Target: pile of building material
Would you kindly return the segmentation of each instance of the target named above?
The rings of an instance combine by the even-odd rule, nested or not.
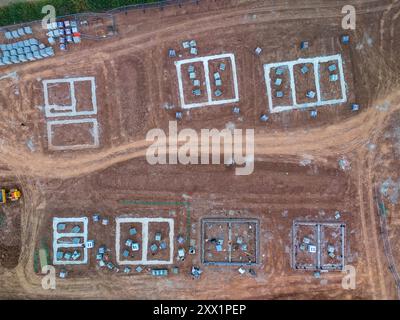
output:
[[[262,48],[258,47],[255,49],[255,53],[257,56],[261,55],[262,51]]]
[[[318,115],[318,111],[316,110],[312,110],[310,111],[310,115],[312,118],[316,118]]]
[[[197,77],[196,73],[196,69],[193,65],[189,65],[188,70],[189,78],[192,82],[192,84],[194,88],[192,91],[192,94],[196,96],[200,96],[202,93],[199,87],[200,87],[200,80],[196,79]]]
[[[175,117],[177,120],[182,120],[183,118],[183,113],[181,112],[176,112]]]
[[[360,110],[360,105],[358,104],[352,104],[351,106],[351,110],[355,112]]]
[[[153,276],[167,276],[168,274],[168,269],[152,269],[151,272]]]
[[[266,122],[270,119],[269,118],[266,114],[262,114],[260,117],[260,121],[265,122]]]
[[[169,49],[168,52],[168,57],[173,58],[175,58],[177,55],[175,50],[173,49]]]
[[[342,34],[341,39],[342,44],[345,44],[346,45],[350,43],[350,36],[348,35],[343,35]]]
[[[336,64],[332,64],[328,66],[328,69],[330,73],[329,78],[329,79],[331,82],[335,82],[338,81],[339,78],[337,72],[336,74],[337,68]]]
[[[215,86],[219,89],[217,89],[214,93],[214,94],[216,97],[220,97],[222,95],[222,91],[218,88],[221,87],[222,85],[222,81],[221,76],[219,72],[215,72],[214,75]],[[224,72],[226,68],[226,64],[222,63],[219,66],[219,70],[222,72]]]
[[[238,272],[242,275],[246,273],[246,270],[242,267],[241,266],[238,270]]]
[[[275,71],[276,76],[278,76],[275,81],[274,84],[276,87],[280,87],[282,84],[283,79],[279,77],[279,76],[283,75],[284,71],[284,69],[282,68],[277,68]],[[282,98],[284,95],[283,91],[279,90],[280,91],[276,91],[276,97],[278,98]]]
[[[63,279],[67,277],[68,272],[64,269],[62,269],[59,274],[59,277]]]
[[[47,29],[49,30],[47,34],[49,43],[53,46],[58,38],[59,42],[60,49],[64,51],[67,50],[67,44],[76,44],[81,42],[81,35],[78,29],[78,25],[76,21],[71,21],[65,20],[47,24]]]
[[[47,47],[42,43],[40,43],[36,38],[31,38],[26,40],[13,43],[4,44],[0,44],[0,66],[6,65],[17,64],[32,61],[39,60],[53,56],[54,56],[54,51],[52,47]]]
[[[179,248],[178,249],[178,260],[183,261],[185,260],[185,249],[181,247]],[[177,238],[177,241],[179,245],[183,245],[185,241],[184,237],[181,235],[180,234]]]
[[[4,35],[7,40],[11,40],[18,39],[25,36],[25,35],[29,35],[33,34],[31,27],[27,26],[12,30],[11,30],[4,32]]]
[[[155,235],[154,240],[155,242],[151,244],[150,249],[150,250],[153,255],[157,253],[159,249],[160,250],[166,250],[168,246],[166,242],[162,238],[162,236],[161,232],[156,232]]]
[[[140,246],[138,242],[137,242],[133,239],[126,239],[125,244],[126,249],[124,249],[123,254],[122,252],[123,257],[128,258],[129,256],[134,257],[134,253],[140,250]],[[133,227],[129,229],[129,232],[130,236],[134,237],[137,233],[137,232],[136,228]]]
[[[338,163],[341,170],[346,171],[350,170],[351,168],[351,164],[347,158],[343,157],[339,159]]]
[[[219,239],[213,238],[209,240],[211,244],[213,244],[215,246],[215,250],[218,252],[222,252],[223,250],[223,245],[224,241],[223,239]]]
[[[179,248],[178,251],[178,260],[183,261],[184,261],[185,257],[185,249],[183,248]]]
[[[98,265],[101,267],[106,267],[111,270],[113,270],[115,267],[111,261],[110,260],[110,256],[109,252],[111,252],[111,249],[106,249],[108,248],[104,245],[103,245],[98,248],[96,256],[96,260],[98,261]]]
[[[198,53],[197,44],[195,40],[190,40],[188,41],[184,41],[182,44],[183,48],[185,49],[189,49],[191,55],[197,55]]]
[[[71,259],[74,261],[75,261],[81,257],[81,253],[77,250],[72,251],[74,252],[68,251],[59,251],[61,250],[57,251],[57,260],[59,261],[65,259],[63,260],[70,261]]]
[[[101,219],[101,224],[105,226],[107,226],[109,223],[109,219],[105,217],[101,218],[100,216],[101,215],[97,213],[92,216],[93,223],[94,221],[95,223],[100,222]]]
[[[302,41],[300,44],[300,49],[303,50],[308,49],[310,45],[309,41]]]
[[[95,213],[92,217],[93,222],[99,222],[100,220],[100,215],[96,213],[96,215]]]
[[[316,253],[317,249],[316,245],[312,244],[310,238],[304,237],[302,242],[299,247],[300,250],[302,251],[306,251],[306,250],[310,253]]]
[[[198,267],[192,266],[191,273],[191,274],[195,279],[199,279],[201,274],[204,271],[200,271],[202,270]]]
[[[234,251],[240,250],[247,253],[248,247],[247,243],[244,242],[242,237],[238,236],[236,239],[236,242],[233,244],[232,249]],[[241,256],[240,258],[242,258]]]
[[[329,257],[331,257],[333,259],[336,257],[335,252],[335,247],[331,245],[329,245],[327,246],[327,250]]]

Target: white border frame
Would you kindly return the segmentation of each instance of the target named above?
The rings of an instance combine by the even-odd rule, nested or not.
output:
[[[297,60],[267,64],[264,65],[264,76],[267,89],[269,108],[270,112],[273,113],[298,109],[323,106],[343,103],[347,101],[347,94],[346,89],[347,85],[345,81],[343,63],[341,53],[336,55],[326,56],[311,58],[301,58]],[[296,97],[296,89],[294,75],[294,66],[300,64],[313,64],[317,97],[317,101],[308,103],[298,104]],[[341,91],[342,96],[340,99],[324,100],[321,99],[320,77],[319,68],[320,63],[330,62],[331,61],[337,61],[340,81],[341,83]],[[272,68],[277,68],[280,67],[287,67],[289,71],[290,84],[292,101],[292,106],[280,106],[274,107],[273,102],[271,82],[270,73]]]
[[[116,257],[117,264],[122,265],[166,265],[173,264],[174,250],[174,219],[170,218],[148,218],[116,217],[116,235],[115,237],[116,241],[115,245]],[[170,253],[169,260],[148,260],[147,257],[149,241],[148,236],[148,227],[149,223],[153,223],[156,222],[168,222],[170,231],[169,233]],[[142,223],[142,260],[122,260],[121,262],[120,256],[121,244],[120,246],[121,236],[121,228],[120,230],[121,223]]]
[[[215,55],[210,56],[200,57],[178,61],[175,62],[177,72],[180,100],[182,109],[188,109],[209,106],[219,105],[238,102],[239,100],[239,93],[237,73],[236,63],[235,59],[235,55],[231,53]],[[213,96],[211,90],[211,85],[208,62],[212,60],[222,59],[225,58],[229,58],[231,61],[232,71],[232,75],[234,87],[234,92],[235,96],[233,99],[217,100],[213,100]],[[207,94],[207,101],[198,103],[187,104],[185,103],[184,92],[181,66],[187,64],[196,62],[202,62],[204,70],[206,84]]]
[[[45,113],[46,117],[53,117],[72,116],[97,115],[97,105],[96,90],[95,77],[78,77],[76,78],[55,79],[47,80],[43,80],[44,94],[45,109]],[[48,84],[58,84],[61,83],[69,83],[70,88],[70,92],[71,106],[65,106],[53,105],[49,103],[48,88]],[[82,82],[84,81],[90,81],[91,83],[92,107],[93,109],[89,111],[77,111],[76,109],[77,103],[75,93],[75,82]],[[59,111],[66,111],[62,112],[53,113],[52,110]]]
[[[88,118],[86,119],[60,120],[51,120],[47,122],[47,130],[48,146],[49,150],[63,151],[64,150],[76,150],[94,148],[99,148],[99,131],[97,119],[93,118]],[[93,138],[93,144],[82,144],[67,146],[57,146],[53,145],[53,126],[61,125],[76,124],[81,124],[84,123],[93,123],[93,130],[92,134]]]
[[[84,246],[87,242],[88,238],[88,217],[74,218],[60,218],[54,217],[53,220],[53,265],[73,265],[88,264],[88,249]],[[57,260],[57,254],[58,248],[83,248],[83,260]],[[60,223],[79,223],[79,222],[83,223],[83,232],[77,233],[59,233],[56,226]],[[57,243],[57,240],[66,237],[82,237],[84,241],[82,244],[69,244],[63,243],[61,244]]]

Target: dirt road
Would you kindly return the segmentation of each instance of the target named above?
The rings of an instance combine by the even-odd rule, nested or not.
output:
[[[396,289],[384,255],[373,191],[376,167],[382,165],[375,150],[368,149],[369,144],[380,144],[389,122],[400,112],[399,74],[395,66],[399,58],[400,40],[398,34],[400,2],[396,1],[370,1],[356,2],[358,29],[352,35],[352,48],[343,48],[337,40],[341,33],[341,8],[349,2],[303,1],[201,1],[199,5],[123,13],[117,16],[118,37],[102,42],[83,43],[80,48],[48,60],[6,69],[0,75],[0,109],[4,116],[0,126],[0,174],[8,182],[18,181],[24,193],[21,210],[21,233],[12,236],[19,238],[20,254],[18,265],[8,268],[0,267],[0,298],[109,298],[152,299],[156,298],[285,299],[323,298],[344,299],[397,299]],[[200,218],[218,214],[212,211],[246,210],[246,216],[260,218],[262,260],[255,277],[242,277],[233,268],[207,267],[200,281],[193,281],[184,267],[179,278],[156,279],[144,274],[129,277],[83,268],[71,273],[71,277],[57,284],[57,291],[41,290],[41,276],[33,272],[33,252],[42,238],[50,238],[49,221],[57,214],[90,215],[94,212],[103,212],[112,217],[135,210],[119,201],[126,199],[184,201],[188,196],[191,204],[193,229],[198,231]],[[234,119],[229,108],[196,110],[187,113],[179,126],[197,129],[213,127],[222,128],[233,121],[236,128],[255,128],[255,173],[248,177],[237,177],[223,166],[149,166],[144,157],[149,142],[144,141],[149,128],[166,128],[179,104],[175,81],[175,66],[167,58],[167,48],[180,46],[180,41],[196,38],[203,54],[235,51],[238,61],[242,119]],[[259,115],[268,108],[261,66],[265,63],[297,59],[300,54],[296,45],[305,37],[315,43],[308,54],[312,56],[342,51],[345,58],[350,101],[362,103],[362,112],[354,114],[345,106],[322,107],[317,120],[310,120],[307,112],[296,111],[272,116],[267,126],[259,122]],[[44,116],[40,107],[43,103],[41,80],[84,75],[96,76],[101,142],[100,149],[72,152],[53,152],[48,150]],[[342,290],[341,283],[343,274],[332,272],[317,280],[309,273],[293,270],[290,265],[291,227],[293,219],[330,219],[336,209],[342,212],[349,231],[347,258],[357,271],[357,288],[353,291]],[[343,173],[336,162],[343,155],[351,162],[351,170]],[[262,43],[265,52],[259,59],[254,56],[253,49]],[[300,165],[304,158],[313,159],[309,165]],[[172,111],[162,108],[166,103],[174,105]],[[26,147],[29,140],[34,141],[34,149]],[[396,206],[390,214],[398,216]],[[198,257],[193,257],[193,263],[199,263]],[[100,241],[112,241],[106,237]]]

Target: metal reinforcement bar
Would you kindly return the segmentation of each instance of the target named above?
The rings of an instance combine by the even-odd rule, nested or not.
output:
[[[386,210],[385,211],[384,203],[376,186],[375,187],[375,197],[380,223],[380,228],[381,232],[380,232],[383,242],[384,248],[384,252],[388,262],[389,268],[394,278],[397,289],[398,298],[400,298],[400,276],[397,269],[394,257],[393,256],[391,245],[389,238],[389,234],[388,230]]]

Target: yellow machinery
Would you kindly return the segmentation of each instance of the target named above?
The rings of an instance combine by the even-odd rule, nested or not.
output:
[[[8,201],[14,202],[19,200],[21,197],[21,191],[15,188],[8,190],[1,188],[0,191],[0,204],[4,204]]]

